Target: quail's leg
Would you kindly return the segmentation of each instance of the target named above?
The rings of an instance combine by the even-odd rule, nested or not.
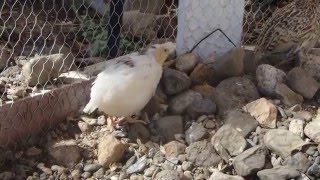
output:
[[[128,118],[127,116],[127,122],[130,124],[137,123],[141,123],[146,125],[148,123],[142,120],[137,119],[140,117],[138,116],[137,116],[133,118],[129,116]]]

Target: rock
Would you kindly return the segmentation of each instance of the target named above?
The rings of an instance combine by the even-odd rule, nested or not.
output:
[[[194,68],[198,62],[199,61],[196,55],[192,53],[187,53],[189,54],[186,54],[179,56],[176,60],[175,66],[177,70],[182,71],[180,72],[190,73]]]
[[[164,170],[160,171],[155,177],[155,180],[180,180],[180,178],[181,178],[179,173],[177,171],[173,170]]]
[[[164,145],[165,152],[165,156],[168,158],[169,157],[177,157],[181,154],[184,154],[185,153],[186,145],[183,144],[177,141],[172,141]]]
[[[183,167],[181,168],[185,171],[188,171],[189,169],[189,171],[193,169],[193,164],[191,162],[185,161],[184,161],[181,166]]]
[[[84,166],[84,171],[87,172],[94,172],[98,170],[102,167],[100,164],[88,164]]]
[[[266,154],[267,156],[267,150],[261,146],[255,146],[245,151],[239,155],[234,158],[233,165],[237,174],[238,175],[243,176],[247,176],[255,173],[263,168],[265,164]]]
[[[80,180],[81,175],[81,171],[79,170],[73,170],[71,173],[71,177],[75,180]]]
[[[37,168],[41,170],[43,172],[48,175],[51,175],[53,173],[51,169],[44,166],[44,163],[39,163],[37,166]]]
[[[156,128],[159,134],[159,135],[163,136],[166,140],[167,141],[175,140],[175,135],[178,134],[183,134],[183,120],[181,116],[165,116],[167,117],[162,117],[158,120],[156,122]]]
[[[132,142],[133,140],[135,143],[137,139],[140,139],[142,143],[143,143],[147,142],[150,138],[150,133],[149,129],[144,126],[143,124],[139,123],[133,123],[130,127],[128,134],[128,136]]]
[[[192,143],[186,148],[187,157],[188,161],[192,162],[197,166],[207,166],[205,167],[213,166],[217,166],[220,161],[222,160],[219,156],[214,149],[214,148],[211,143],[205,140],[201,141],[200,141]]]
[[[243,109],[256,119],[262,127],[273,128],[277,127],[276,126],[277,113],[277,109],[276,106],[266,99],[265,98],[261,98],[257,100],[252,102],[251,102],[243,107]]]
[[[42,85],[49,81],[51,81],[55,78],[58,78],[60,74],[69,70],[74,67],[73,66],[73,58],[71,54],[70,50],[64,50],[66,51],[58,54],[52,54],[48,56],[43,56],[35,57],[33,58],[22,67],[21,77],[23,81],[24,81],[30,86],[34,86],[38,84]]]
[[[293,113],[293,118],[298,119],[304,121],[311,121],[313,116],[311,112],[302,110],[303,111],[300,111]]]
[[[215,169],[214,168],[212,175],[211,175],[209,180],[246,180],[240,176],[235,176],[229,175],[219,172],[219,170]]]
[[[163,83],[165,92],[169,95],[174,95],[179,93],[187,89],[191,86],[191,79],[183,72],[178,71],[173,69],[167,68],[163,69],[162,82]]]
[[[188,90],[184,92],[180,94],[179,94],[171,99],[169,103],[169,110],[174,114],[181,114],[185,112],[190,104],[192,104],[193,101],[198,100],[202,98],[200,94],[196,92],[191,90]]]
[[[232,156],[236,156],[242,153],[245,149],[247,144],[246,141],[240,133],[230,125],[223,125],[214,135],[211,140],[211,142],[213,145],[215,149],[223,159],[227,162],[231,157]]]
[[[251,132],[255,131],[255,130],[259,124],[258,123],[250,114],[246,113],[239,109],[238,109],[228,112],[225,118],[225,124],[228,124],[232,127],[239,131],[239,132],[243,137],[247,137]]]
[[[151,177],[156,170],[158,168],[154,165],[152,165],[144,171],[144,176],[149,177]]]
[[[281,84],[286,82],[287,78],[286,74],[283,71],[272,66],[267,64],[261,64],[263,65],[259,65],[256,71],[256,76],[258,83],[258,85],[257,85],[259,89],[264,95],[271,96],[275,96],[276,93],[275,92],[276,85]]]
[[[78,71],[68,71],[70,72],[62,73],[60,74],[58,78],[59,81],[60,79],[63,83],[68,84],[77,83],[88,80],[90,79],[89,75],[86,74]]]
[[[308,99],[312,99],[318,90],[320,86],[318,82],[310,75],[302,69],[300,68],[293,68],[288,74],[289,86],[290,84],[291,89],[303,96],[304,98]]]
[[[308,159],[306,155],[300,152],[299,152],[294,155],[287,158],[283,163],[283,165],[286,165],[298,170],[303,173],[305,173],[311,164],[310,160]]]
[[[320,69],[320,59],[317,58],[315,59],[316,58],[312,59],[304,63],[303,68],[304,70],[316,80],[319,82],[320,82],[320,73],[319,75]]]
[[[102,137],[98,145],[98,158],[97,158],[100,165],[107,167],[111,164],[117,162],[123,158],[125,151],[125,145],[118,140],[118,139],[111,135],[107,135],[107,136]]]
[[[232,77],[234,78],[230,78],[223,81],[216,87],[214,95],[214,100],[218,108],[218,112],[219,114],[223,114],[229,110],[233,110],[233,109],[241,107],[250,102],[259,98],[259,94],[257,89],[252,81],[246,78],[236,77]]]
[[[194,122],[188,129],[185,133],[185,139],[188,144],[190,144],[208,138],[209,134],[205,128],[200,124]]]
[[[215,75],[213,68],[203,63],[198,63],[197,65],[191,73],[190,76],[191,79],[193,84],[195,85],[199,85],[203,84],[211,77]]]
[[[77,144],[76,141],[72,140],[61,140],[63,141],[59,141],[51,143],[48,146],[48,150],[50,155],[54,160],[57,164],[69,167],[71,167],[77,163],[80,159],[81,158],[80,153],[80,149]]]
[[[84,133],[90,131],[91,127],[88,123],[82,121],[78,121],[78,126],[82,133],[83,132]]]
[[[98,169],[93,175],[94,178],[99,179],[103,179],[105,174],[105,170],[102,166],[102,168]]]
[[[102,126],[106,124],[106,120],[104,115],[100,116],[97,118],[97,125],[98,125]]]
[[[208,99],[196,99],[189,105],[187,109],[187,113],[191,118],[195,119],[202,115],[210,115],[215,113],[216,111],[216,105],[212,100]]]
[[[308,123],[305,128],[304,131],[305,135],[307,136],[315,142],[318,143],[320,143],[320,121],[313,121],[309,123]]]
[[[317,180],[320,176],[320,157],[316,157],[316,158],[313,164],[308,168],[307,173],[307,174],[312,176],[317,177]]]
[[[277,98],[281,100],[282,103],[288,107],[291,107],[297,104],[302,104],[304,99],[303,98],[302,96],[296,93],[290,89],[287,85],[283,84],[277,84],[275,88],[275,93]]]
[[[130,174],[142,172],[146,167],[147,163],[147,156],[145,155],[143,156],[137,160],[137,162],[128,167],[126,171],[127,174]]]
[[[212,66],[213,66],[215,72],[215,76],[210,77],[210,82],[215,85],[217,85],[221,80],[232,77],[240,76],[243,74],[244,66],[244,49],[241,47],[237,47],[232,49],[221,57],[214,61]]]
[[[270,169],[266,169],[262,170],[257,173],[258,177],[262,180],[283,180],[292,179],[296,178],[300,176],[300,172],[293,168],[288,167],[284,166],[281,166]]]
[[[193,90],[199,93],[205,98],[213,99],[213,96],[215,88],[207,84],[203,84],[205,85],[197,85],[192,87],[192,91]]]
[[[85,172],[81,174],[82,177],[86,179],[90,177],[91,177],[91,173],[89,172]]]
[[[26,154],[28,156],[36,156],[41,154],[42,152],[42,150],[35,147],[31,147],[27,149]]]
[[[272,129],[267,132],[264,137],[264,142],[267,147],[273,152],[278,155],[279,155],[283,158],[285,158],[289,156],[293,150],[295,150],[305,145],[310,144],[308,143],[303,141],[299,135],[295,134],[288,130],[280,129]]]
[[[290,118],[289,131],[293,132],[293,133],[298,135],[302,138],[304,135],[303,131],[305,130],[303,130],[304,126],[304,121],[298,119],[294,119]]]

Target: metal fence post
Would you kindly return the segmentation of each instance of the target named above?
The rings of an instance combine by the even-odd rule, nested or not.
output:
[[[125,0],[111,0],[110,5],[109,19],[108,26],[108,40],[107,44],[108,50],[108,59],[111,59],[116,57],[118,53],[120,37],[121,30],[122,24],[123,8]]]

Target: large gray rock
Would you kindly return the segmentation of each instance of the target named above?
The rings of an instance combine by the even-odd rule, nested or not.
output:
[[[195,119],[202,115],[211,115],[215,113],[216,111],[216,104],[211,100],[207,98],[203,99],[197,99],[190,104],[187,109],[187,113],[191,118]]]
[[[303,65],[303,69],[309,74],[316,80],[319,82],[320,82],[320,59],[318,58],[314,58],[308,61]]]
[[[260,97],[259,93],[257,89],[252,81],[246,78],[242,77],[233,77],[222,81],[216,88],[215,91],[214,96],[214,100],[218,108],[218,112],[219,114],[223,114],[228,111],[237,108],[239,108],[250,102],[255,100],[259,98]]]
[[[192,53],[187,53],[189,54],[186,54],[179,56],[176,60],[175,66],[177,70],[187,73],[190,73],[194,68],[198,62],[199,61],[196,55]]]
[[[74,140],[61,140],[63,141],[54,142],[49,144],[48,147],[48,151],[51,156],[57,164],[65,166],[70,167],[74,166],[80,159],[81,158],[80,153],[80,148]]]
[[[283,165],[286,165],[296,169],[303,173],[305,173],[311,164],[311,162],[305,154],[301,152],[299,152],[294,155],[287,158],[283,163]]]
[[[277,167],[270,169],[266,169],[262,170],[257,173],[258,177],[262,180],[283,180],[292,179],[296,178],[300,176],[300,172],[293,168],[288,167],[284,166],[279,166],[281,167]]]
[[[160,135],[164,137],[166,141],[176,140],[175,139],[175,134],[183,134],[183,120],[181,116],[165,116],[167,117],[162,117],[158,120],[156,122],[156,128],[159,134]]]
[[[303,98],[302,96],[296,93],[290,89],[287,85],[283,84],[277,84],[275,88],[275,93],[277,98],[281,100],[282,103],[288,107],[291,107],[298,104],[302,104],[304,99]]]
[[[194,142],[204,140],[202,139],[208,138],[209,134],[207,131],[207,129],[205,128],[200,124],[194,122],[188,129],[185,133],[185,139],[188,144],[190,144]]]

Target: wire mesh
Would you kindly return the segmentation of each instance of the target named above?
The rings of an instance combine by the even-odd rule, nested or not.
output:
[[[68,114],[78,110],[88,99],[88,88],[90,83],[86,82],[92,74],[83,74],[83,68],[97,64],[115,56],[121,56],[138,50],[146,46],[150,43],[161,42],[175,39],[177,34],[177,26],[178,0],[127,0],[123,1],[105,0],[76,0],[72,1],[60,0],[1,0],[0,5],[0,102],[0,142],[3,147],[15,141],[8,137],[30,137],[30,132],[39,131],[45,123],[48,127],[53,124],[55,119],[63,120]],[[276,8],[281,7],[290,1],[284,0],[246,0],[242,44],[247,45],[254,45],[259,29]],[[110,6],[111,2],[124,2],[123,13],[116,12],[117,22],[112,22],[110,15]],[[109,38],[117,39],[119,35],[119,44],[113,44],[112,48],[116,47],[117,51],[116,55],[110,55],[111,50],[107,43]],[[115,31],[114,26],[110,26],[111,22],[121,27],[120,33],[110,34],[110,30]],[[27,100],[16,101],[23,98]],[[75,83],[79,85],[71,86]]]

